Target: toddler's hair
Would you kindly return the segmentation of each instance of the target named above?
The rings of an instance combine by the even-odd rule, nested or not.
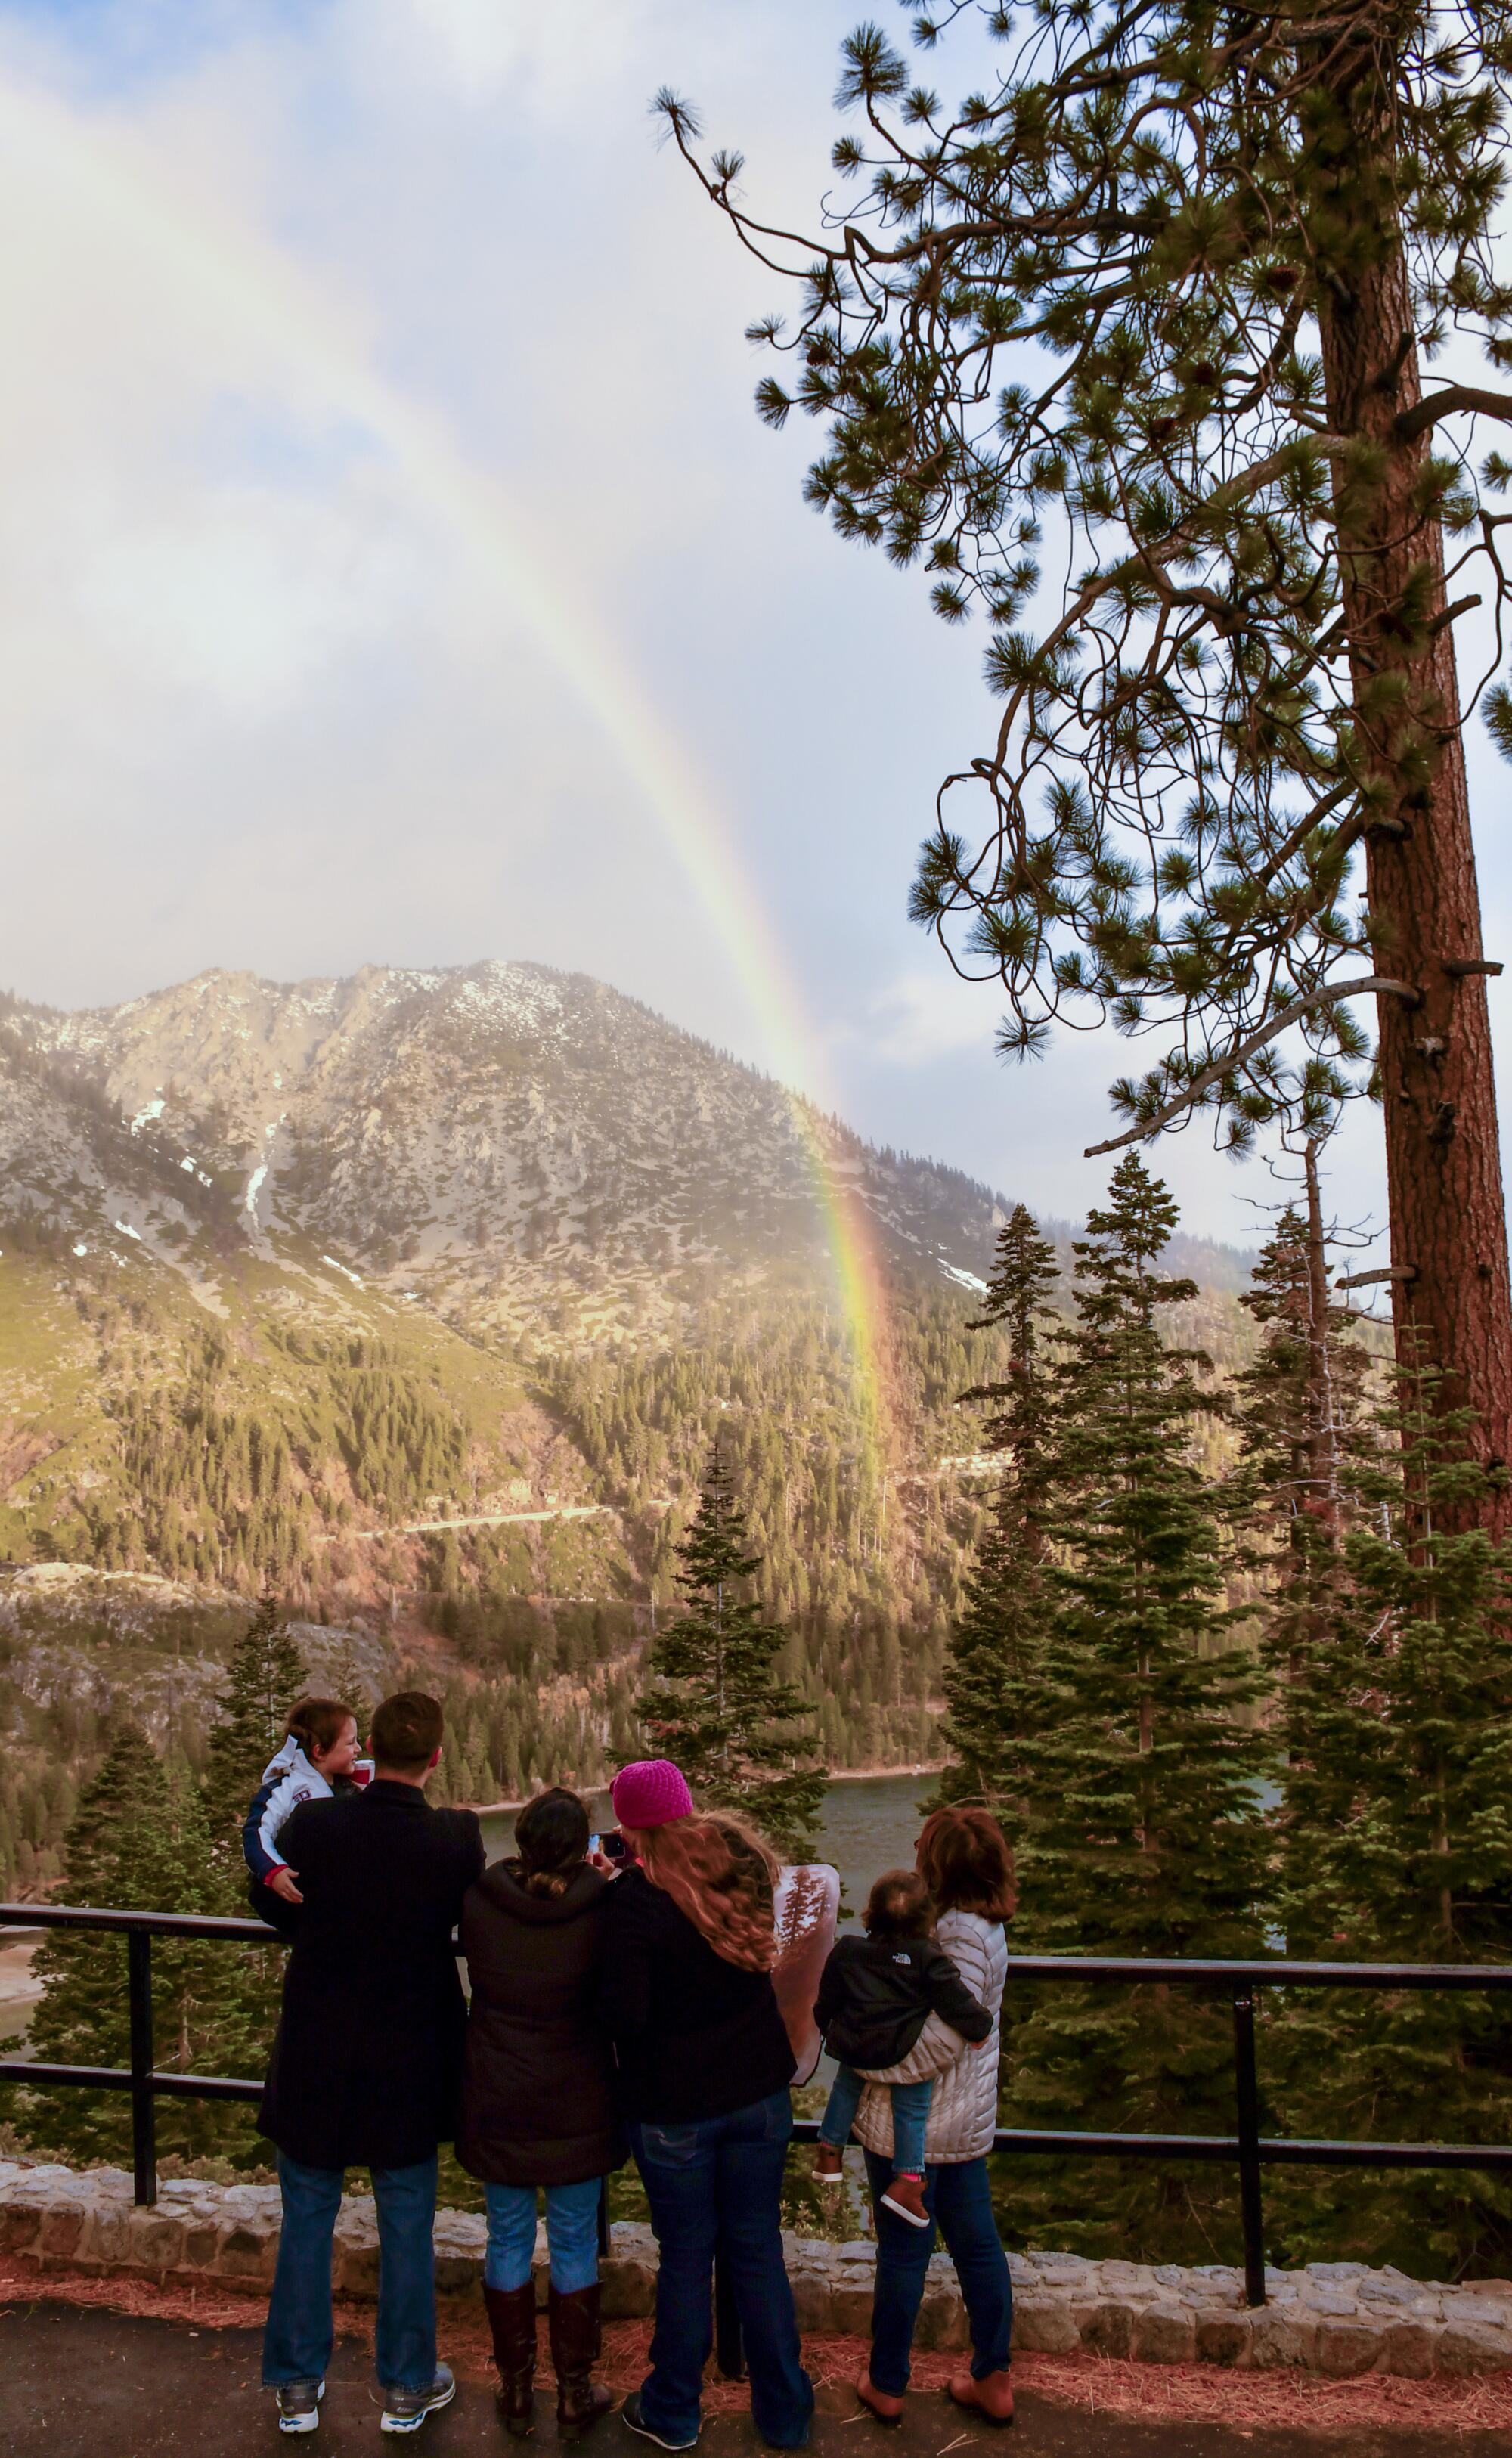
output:
[[[882,1873],[872,1885],[863,1913],[863,1926],[870,1936],[901,1939],[927,1937],[934,1926],[935,1906],[927,1886],[916,1871],[900,1868]]]
[[[288,1735],[296,1739],[307,1755],[327,1751],[339,1741],[347,1723],[356,1720],[354,1709],[331,1698],[311,1697],[301,1699],[289,1713],[286,1728]]]

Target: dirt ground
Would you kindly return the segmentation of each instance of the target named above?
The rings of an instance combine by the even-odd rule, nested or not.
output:
[[[0,2441],[10,2458],[240,2458],[280,2446],[271,2398],[259,2387],[258,2308],[247,2300],[176,2299],[104,2281],[26,2281],[10,2262],[0,2265]],[[1030,2357],[1017,2363],[1019,2423],[1007,2448],[1037,2458],[1505,2458],[1512,2448],[1512,2382],[1307,2384],[1269,2375],[1216,2375],[1212,2368],[1142,2366]],[[889,2434],[858,2406],[851,2385],[866,2355],[860,2342],[814,2340],[805,2349],[820,2396],[812,2445],[818,2458],[851,2458],[879,2444],[898,2458],[977,2458],[977,2444],[1005,2446],[1005,2438],[952,2406],[942,2388],[954,2360],[921,2357],[902,2426]],[[439,2458],[505,2448],[493,2409],[482,2317],[464,2307],[443,2317],[442,2347],[460,2378],[458,2399],[416,2436]],[[338,2458],[378,2444],[379,2397],[372,2378],[368,2315],[347,2308],[315,2449]],[[758,2450],[741,2385],[711,2382],[702,2448],[717,2458]],[[605,2372],[619,2389],[632,2385],[644,2369],[648,2324],[630,2323],[609,2330]],[[649,2448],[611,2415],[592,2435],[591,2458],[626,2458]],[[544,2368],[535,2442],[549,2449],[555,2442],[549,2377]]]

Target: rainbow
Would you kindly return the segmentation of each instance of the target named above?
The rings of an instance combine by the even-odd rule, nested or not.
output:
[[[212,333],[230,332],[297,373],[381,444],[415,502],[443,526],[483,582],[526,627],[594,721],[693,887],[763,1031],[771,1070],[782,1086],[821,1081],[817,1038],[748,871],[708,789],[619,649],[578,598],[570,601],[551,582],[549,558],[533,546],[522,512],[496,480],[469,465],[440,420],[416,406],[375,368],[355,321],[278,249],[230,218],[217,198],[175,184],[161,158],[131,132],[100,117],[87,121],[38,86],[0,75],[0,148],[39,191],[44,207],[103,229],[168,281],[185,311]],[[880,1467],[893,1454],[885,1288],[867,1206],[837,1177],[818,1106],[794,1090],[783,1094],[813,1183],[848,1338],[857,1401]]]

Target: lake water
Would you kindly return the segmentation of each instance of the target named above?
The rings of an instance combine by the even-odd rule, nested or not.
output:
[[[912,1866],[915,1844],[922,1823],[918,1804],[934,1791],[939,1778],[927,1772],[841,1779],[828,1786],[822,1812],[819,1856],[838,1868],[852,1909],[860,1908],[874,1878],[886,1867]],[[490,1811],[482,1820],[489,1860],[506,1856],[512,1843],[514,1820],[511,1812]],[[590,1816],[606,1826],[613,1823],[608,1794],[590,1796]]]

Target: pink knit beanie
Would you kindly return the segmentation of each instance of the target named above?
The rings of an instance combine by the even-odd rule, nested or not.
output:
[[[675,1763],[658,1758],[629,1763],[612,1779],[611,1793],[615,1815],[622,1826],[636,1830],[659,1827],[694,1812],[694,1802],[685,1779]]]

